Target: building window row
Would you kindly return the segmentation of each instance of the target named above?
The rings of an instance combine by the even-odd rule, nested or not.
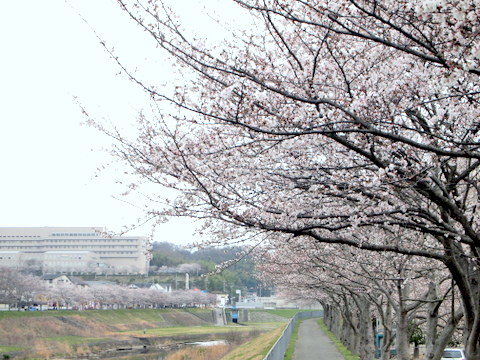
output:
[[[1,235],[0,238],[40,238],[40,236],[36,235]]]
[[[43,241],[48,242],[86,242],[84,243],[90,242],[117,243],[129,243],[136,242],[136,240],[126,239],[112,239],[98,238],[96,239],[46,239]]]
[[[139,248],[136,245],[128,246],[100,245],[68,245],[62,244],[60,245],[44,245],[38,246],[16,245],[0,245],[0,249],[9,250],[35,249],[39,251],[43,250],[54,249],[66,249],[64,248],[73,249],[71,248],[80,249],[85,249],[85,251],[94,251],[97,249],[120,249],[118,248],[127,249],[135,249]]]
[[[116,254],[136,254],[136,252],[130,251],[95,251],[96,254],[111,254],[109,255]]]
[[[49,245],[43,245],[43,247],[47,248],[51,248],[74,247],[79,247],[87,249],[106,248],[126,248],[135,249],[139,247],[136,245],[92,245],[88,244],[76,245],[67,245],[63,244],[57,245],[53,245],[47,244]]]
[[[0,240],[0,242],[5,243],[37,243],[41,243],[44,241],[42,240],[35,240],[27,239],[29,240],[19,239],[10,239],[12,238],[5,240]]]
[[[24,246],[18,245],[16,246],[0,245],[0,249],[35,249],[39,247],[37,246]]]
[[[51,236],[78,236],[97,236],[100,234],[96,233],[52,233]]]

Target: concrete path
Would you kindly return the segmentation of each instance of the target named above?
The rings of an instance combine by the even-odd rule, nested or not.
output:
[[[294,360],[343,360],[343,356],[338,351],[335,345],[321,329],[317,323],[317,319],[306,319],[301,324],[299,328],[299,332],[295,347],[294,356],[293,355]]]

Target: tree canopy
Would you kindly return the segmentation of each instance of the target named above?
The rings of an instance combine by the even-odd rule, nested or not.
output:
[[[478,169],[480,163],[479,138],[480,12],[475,0],[394,1],[358,0],[232,0],[251,17],[252,28],[233,31],[224,43],[210,44],[194,39],[185,32],[167,6],[160,1],[118,1],[119,5],[155,42],[157,47],[173,59],[186,80],[177,82],[172,91],[137,76],[111,50],[107,48],[127,76],[148,91],[158,112],[154,117],[139,116],[139,134],[134,139],[114,130],[102,129],[117,140],[115,154],[129,165],[139,180],[178,190],[180,195],[164,207],[153,207],[148,216],[161,219],[165,216],[187,216],[205,219],[206,228],[218,237],[213,242],[249,241],[252,246],[270,252],[298,238],[335,247],[335,251],[341,251],[338,245],[381,253],[385,252],[441,262],[449,272],[459,292],[463,306],[465,343],[468,357],[480,358],[479,252],[480,246],[478,200],[479,196]]]

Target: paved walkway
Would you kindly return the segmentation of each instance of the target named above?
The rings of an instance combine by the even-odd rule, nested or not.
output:
[[[299,332],[295,347],[294,356],[293,355],[294,360],[343,360],[343,356],[338,351],[335,345],[321,329],[317,323],[317,319],[307,319],[302,322],[299,328]]]

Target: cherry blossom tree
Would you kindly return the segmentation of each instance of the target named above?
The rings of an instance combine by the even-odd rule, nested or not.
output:
[[[181,273],[192,273],[198,275],[198,274],[202,269],[200,264],[196,263],[192,263],[190,264],[180,264],[177,269],[178,272]]]
[[[297,238],[259,254],[260,269],[267,280],[285,289],[295,296],[312,297],[321,302],[325,310],[326,323],[349,348],[363,359],[373,358],[373,332],[371,318],[380,319],[377,330],[383,334],[382,351],[384,359],[388,359],[393,340],[398,354],[402,359],[409,356],[409,343],[412,325],[419,329],[423,329],[427,343],[433,345],[427,347],[427,354],[432,353],[432,358],[440,358],[443,349],[450,340],[463,314],[461,308],[451,312],[450,297],[450,277],[440,262],[433,260],[429,260],[389,253],[375,253],[359,249],[347,248],[343,245],[319,244],[311,239]],[[394,326],[396,330],[395,339],[393,335]]]
[[[7,304],[10,308],[12,305],[18,309],[21,303],[30,304],[34,302],[39,293],[41,293],[43,289],[42,283],[38,281],[38,279],[33,276],[20,273],[19,272],[9,268],[0,268],[0,300],[3,304]]]
[[[105,46],[127,76],[150,94],[158,113],[150,118],[140,114],[138,138],[128,138],[118,131],[99,127],[117,140],[114,152],[129,165],[139,180],[178,190],[182,193],[175,200],[163,199],[167,206],[159,208],[154,193],[151,211],[147,216],[163,221],[164,216],[189,216],[205,219],[206,226],[220,241],[255,239],[259,242],[274,233],[282,233],[281,241],[299,237],[374,251],[440,260],[448,270],[460,294],[463,307],[465,344],[468,357],[480,359],[479,250],[480,243],[478,202],[479,132],[479,77],[480,73],[479,8],[473,0],[386,1],[364,0],[233,0],[252,17],[252,30],[234,31],[226,38],[226,43],[212,44],[196,40],[183,30],[168,7],[160,1],[119,1],[119,6],[152,37],[158,47],[173,59],[186,80],[178,82],[173,90],[156,86],[128,69],[119,57]],[[135,181],[129,188],[134,189],[140,185]]]

